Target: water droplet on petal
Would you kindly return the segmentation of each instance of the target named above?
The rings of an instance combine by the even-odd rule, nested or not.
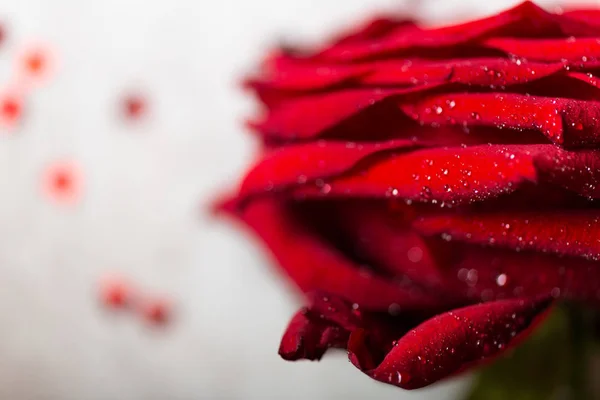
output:
[[[407,256],[410,261],[415,263],[420,262],[423,256],[423,250],[419,247],[413,247],[408,250],[407,255]]]
[[[497,276],[496,281],[497,285],[501,287],[505,285],[507,282],[507,275],[505,274],[501,274]]]
[[[393,303],[389,305],[388,309],[388,313],[392,316],[396,316],[400,315],[401,309],[400,305],[396,303]]]

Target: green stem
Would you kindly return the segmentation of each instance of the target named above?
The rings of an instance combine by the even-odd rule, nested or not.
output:
[[[581,306],[575,305],[569,305],[567,312],[569,318],[570,326],[572,355],[571,364],[571,383],[572,395],[574,400],[586,400],[591,399],[589,376],[590,358],[589,360],[588,352],[590,321],[589,314]]]

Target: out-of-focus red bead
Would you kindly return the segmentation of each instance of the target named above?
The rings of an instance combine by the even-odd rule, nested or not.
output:
[[[6,37],[6,31],[4,25],[3,26],[0,22],[0,45],[5,41]]]
[[[145,99],[139,95],[130,95],[125,97],[123,102],[124,112],[125,116],[129,119],[138,119],[142,117],[146,110],[147,106]]]
[[[24,61],[26,69],[31,73],[36,75],[42,73],[46,65],[46,60],[44,55],[39,51],[34,51],[27,55]]]
[[[17,69],[17,82],[25,92],[31,90],[37,86],[47,83],[54,74],[56,67],[56,56],[55,52],[51,50],[50,46],[46,45],[35,44],[27,46],[21,50],[20,55],[17,59],[18,60]]]
[[[123,278],[112,277],[104,280],[101,284],[100,293],[103,304],[108,307],[118,309],[127,307],[132,302],[132,290],[128,283]]]
[[[82,178],[80,170],[73,162],[65,161],[61,161],[51,165],[44,171],[43,182],[43,186],[44,192],[50,199],[60,203],[73,203],[80,199],[82,184]]]
[[[18,90],[11,90],[9,91],[0,92],[0,130],[11,130],[19,124],[23,116],[23,99],[20,95]]]
[[[149,299],[141,305],[140,311],[143,318],[148,322],[154,325],[164,325],[170,321],[172,312],[170,303],[164,299]]]
[[[5,123],[12,124],[19,120],[22,113],[22,105],[20,100],[13,96],[8,95],[1,98],[1,111],[2,119]]]

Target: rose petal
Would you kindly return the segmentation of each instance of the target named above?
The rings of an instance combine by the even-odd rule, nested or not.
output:
[[[555,62],[566,60],[571,61],[585,61],[596,59],[600,56],[600,39],[596,38],[577,38],[573,37],[565,38],[555,38],[549,39],[545,38],[537,39],[533,39],[495,37],[487,39],[484,43],[488,47],[501,50],[509,54],[527,58],[527,59],[536,61]]]
[[[470,70],[464,69],[465,77],[459,69],[451,78],[455,84],[464,79],[472,79],[473,84],[503,85],[512,80],[516,84],[527,83],[526,74],[545,78],[518,89],[542,96],[534,96],[512,93],[471,93],[425,94],[435,88],[440,88],[447,83],[432,83],[405,89],[354,89],[320,95],[311,95],[287,102],[268,113],[261,122],[253,123],[253,127],[268,138],[277,140],[304,139],[327,136],[355,140],[360,137],[375,140],[413,136],[418,137],[429,130],[407,122],[405,114],[422,124],[451,125],[467,128],[482,126],[499,129],[505,128],[533,130],[538,131],[555,143],[567,146],[596,145],[600,140],[600,102],[594,101],[600,94],[596,79],[593,75],[575,72],[551,75],[562,68],[557,65],[549,66],[547,70],[523,67],[522,71],[525,75],[515,75],[509,67],[504,71],[491,68],[494,64],[482,64]],[[405,96],[423,90],[424,98],[413,102]],[[508,134],[493,131],[491,136],[495,141]],[[319,109],[318,114],[306,119],[306,115]],[[401,111],[393,109],[395,102],[399,102]],[[526,140],[539,141],[538,137],[530,137]],[[522,134],[521,140],[531,135]],[[475,137],[482,141],[486,139]]]
[[[275,73],[263,78],[249,80],[246,85],[260,93],[269,90],[284,91],[288,99],[318,90],[333,89],[346,81],[345,87],[370,85],[389,86],[400,86],[427,85],[435,83],[457,83],[475,86],[508,86],[530,82],[564,70],[564,63],[558,62],[553,64],[530,62],[526,60],[499,58],[474,58],[437,61],[404,60],[400,61],[380,61],[367,63],[344,65],[294,64],[281,68]]]
[[[520,5],[499,14],[462,24],[429,30],[401,32],[396,35],[390,35],[380,40],[344,46],[333,46],[315,57],[323,59],[337,61],[353,61],[397,56],[422,55],[426,50],[430,50],[430,54],[436,55],[432,50],[449,57],[449,53],[457,53],[461,50],[461,46],[468,45],[490,36],[507,37],[536,37],[541,36],[554,37],[561,36],[565,37],[597,34],[598,30],[582,21],[551,14],[530,2],[526,1]]]
[[[356,89],[304,97],[297,100],[285,103],[271,112],[264,120],[257,122],[252,122],[251,126],[268,137],[272,137],[288,139],[301,139],[313,137],[322,132],[340,123],[344,120],[386,99],[432,88],[433,87],[413,87],[404,89]]]
[[[406,84],[428,84],[445,82],[452,83],[458,83],[473,86],[508,86],[525,83],[548,76],[563,70],[563,63],[546,64],[530,62],[523,60],[512,60],[500,58],[476,58],[463,60],[458,59],[430,62],[418,62],[410,63],[402,69],[391,63],[382,63],[376,66],[370,74],[366,74],[359,80],[367,84],[387,85]]]
[[[567,151],[552,145],[518,145],[510,146],[490,145],[461,148],[436,148],[419,150],[404,154],[380,158],[360,168],[356,167],[349,173],[325,180],[318,186],[307,185],[293,189],[293,194],[299,198],[315,197],[378,198],[399,198],[409,202],[416,201],[450,207],[464,203],[473,203],[496,198],[500,195],[511,193],[527,182],[551,183],[591,199],[600,198],[600,152],[595,150]]]
[[[523,340],[529,332],[542,318],[551,303],[549,299],[533,300],[518,299],[493,302],[466,307],[434,317],[415,328],[401,338],[396,345],[377,366],[369,368],[374,360],[364,359],[366,332],[358,330],[352,333],[348,346],[349,356],[352,363],[374,379],[407,389],[414,389],[423,387],[480,363],[493,357]]]
[[[469,126],[481,125],[517,129],[535,129],[540,131],[554,143],[569,146],[597,144],[600,140],[600,102],[575,100],[562,98],[538,97],[513,94],[487,93],[462,93],[431,96],[416,103],[408,104],[402,104],[401,108],[411,117],[424,123],[447,124],[465,124]]]
[[[347,239],[349,243],[353,243],[356,251],[366,259],[373,263],[376,268],[381,269],[395,276],[406,276],[417,284],[427,287],[439,287],[442,282],[442,276],[421,237],[410,229],[410,225],[402,216],[410,213],[410,210],[403,209],[397,210],[396,217],[382,210],[383,205],[379,204],[371,206],[362,202],[350,205],[346,204],[334,204],[335,211],[338,216],[338,228]]]
[[[294,192],[297,196],[345,197],[399,198],[414,201],[439,203],[444,202],[449,206],[460,203],[481,201],[514,191],[523,181],[536,181],[536,170],[533,162],[534,156],[542,152],[555,153],[556,149],[551,145],[534,145],[530,146],[475,146],[464,148],[436,148],[419,150],[400,155],[393,155],[367,165],[350,173],[324,181],[328,188],[326,194],[311,185],[296,188]]]
[[[240,188],[240,198],[265,191],[276,190],[281,190],[291,185],[296,185],[334,176],[343,173],[364,158],[379,152],[407,149],[416,146],[416,142],[409,140],[398,140],[378,143],[363,143],[323,141],[279,148],[266,155],[246,176]]]
[[[294,64],[283,67],[265,77],[252,78],[245,82],[245,86],[255,90],[259,93],[266,90],[273,90],[303,92],[313,91],[333,88],[345,82],[353,80],[358,81],[361,76],[372,72],[374,66],[366,65],[337,66]]]
[[[574,257],[560,257],[554,254],[547,254],[528,251],[508,251],[504,249],[467,245],[457,240],[445,241],[447,239],[428,240],[428,244],[435,250],[436,261],[443,272],[446,289],[458,296],[464,296],[465,302],[487,301],[513,298],[543,296],[580,301],[589,304],[599,304],[600,270],[596,262]]]
[[[315,293],[310,293],[306,296],[310,306],[309,310],[311,315],[321,320],[326,320],[347,330],[355,329],[360,324],[359,315],[353,307],[349,303],[342,300],[341,298],[324,293],[314,292]]]
[[[578,79],[584,82],[597,88],[600,88],[600,78],[599,78],[595,76],[591,73],[572,72],[568,74],[568,76],[575,79]]]
[[[582,257],[600,261],[600,212],[592,210],[575,212],[561,211],[516,213],[472,214],[464,214],[427,216],[418,218],[413,224],[418,231],[426,235],[436,235],[443,234],[450,235],[452,239],[470,243],[487,244],[491,246],[523,250],[530,250]]]
[[[370,19],[360,26],[350,30],[346,33],[339,36],[335,41],[334,45],[348,44],[380,39],[391,33],[407,32],[420,29],[412,20],[404,18],[385,15],[381,15]]]
[[[572,10],[568,10],[564,11],[563,15],[572,19],[585,22],[585,23],[596,27],[600,30],[600,10],[596,9],[574,9]]]
[[[440,307],[439,300],[416,289],[407,289],[396,283],[377,276],[372,272],[358,266],[333,247],[325,242],[315,233],[307,229],[282,202],[275,199],[266,198],[251,202],[238,216],[260,236],[279,264],[296,285],[304,292],[315,292],[330,293],[351,303],[355,303],[366,309],[379,310],[387,310],[390,305],[396,304],[405,309],[426,309]]]
[[[332,347],[346,347],[349,334],[347,330],[326,321],[319,321],[309,317],[307,309],[303,309],[296,314],[290,322],[281,341],[279,352],[282,358],[292,361],[300,359],[319,360],[327,350]]]
[[[316,360],[320,358],[328,348],[347,348],[347,343],[351,332],[364,329],[369,332],[369,340],[371,355],[377,354],[381,357],[391,349],[393,340],[398,337],[403,335],[411,328],[431,317],[432,313],[392,315],[387,312],[371,312],[363,310],[355,304],[351,305],[335,296],[331,296],[320,293],[310,293],[308,297],[309,306],[301,309],[294,317],[290,323],[282,339],[280,347],[280,354],[284,359],[294,361],[300,359]]]

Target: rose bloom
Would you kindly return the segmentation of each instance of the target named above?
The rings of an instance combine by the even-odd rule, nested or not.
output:
[[[595,306],[600,301],[600,211],[596,201],[600,196],[600,75],[600,10],[567,10],[553,14],[527,2],[497,15],[457,25],[429,29],[395,16],[382,16],[315,49],[285,48],[271,54],[246,84],[264,104],[264,114],[250,124],[263,144],[259,160],[248,172],[235,195],[220,205],[256,233],[284,272],[305,296],[305,306],[292,317],[278,351],[286,360],[319,359],[330,348],[346,349],[352,363],[371,378],[407,389],[420,388],[491,359],[522,341],[548,314],[553,305],[563,301]]]

